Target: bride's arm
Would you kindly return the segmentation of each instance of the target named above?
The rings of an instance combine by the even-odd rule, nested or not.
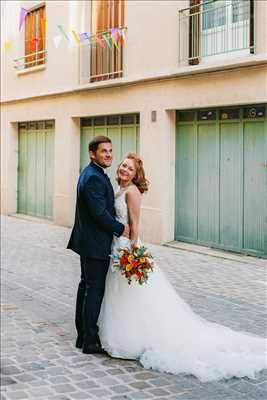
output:
[[[132,185],[128,190],[126,194],[126,201],[128,209],[129,220],[130,232],[130,240],[134,242],[132,243],[137,243],[137,242],[139,235],[139,221],[140,217],[141,199],[141,194],[138,189],[135,185]]]

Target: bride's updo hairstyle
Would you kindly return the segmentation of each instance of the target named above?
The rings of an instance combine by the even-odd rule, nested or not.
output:
[[[118,170],[122,162],[126,159],[130,159],[134,161],[136,168],[136,172],[135,176],[132,181],[137,187],[141,194],[149,190],[148,189],[149,182],[145,177],[145,173],[142,160],[139,158],[137,154],[133,153],[128,153],[128,155],[127,153],[120,164],[119,163]],[[120,185],[120,180],[117,176],[117,181]]]

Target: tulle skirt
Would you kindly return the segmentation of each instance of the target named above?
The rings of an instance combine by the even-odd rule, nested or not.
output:
[[[129,286],[127,280],[110,266],[107,276],[105,294],[98,322],[100,331],[100,338],[103,346],[110,355],[114,357],[129,359],[138,359],[145,368],[176,374],[182,373],[193,374],[203,382],[234,377],[246,377],[254,378],[256,372],[266,368],[266,339],[247,333],[234,331],[221,325],[209,322],[194,313],[190,307],[179,296],[162,271],[156,266],[147,283],[141,286],[134,282]],[[127,242],[124,238],[114,240],[114,248],[126,246]]]

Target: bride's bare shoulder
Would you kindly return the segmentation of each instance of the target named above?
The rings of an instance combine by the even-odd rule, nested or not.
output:
[[[139,190],[136,185],[132,184],[134,185],[130,185],[128,189],[127,188],[126,196],[131,199],[139,199],[141,198],[141,194]]]

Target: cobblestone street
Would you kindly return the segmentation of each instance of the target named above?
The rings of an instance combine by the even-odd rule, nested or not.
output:
[[[75,348],[74,312],[76,291],[79,278],[79,257],[65,249],[70,230],[48,222],[14,217],[2,217],[1,306],[2,337],[1,352],[1,400],[37,399],[52,400],[98,399],[113,400],[164,399],[169,400],[262,400],[267,398],[267,370],[260,373],[256,380],[238,379],[208,383],[202,383],[192,376],[164,374],[143,369],[138,362],[118,360],[101,355],[85,355]],[[203,317],[236,329],[266,336],[265,314],[266,298],[266,260],[217,252],[222,255],[218,257],[163,246],[149,245],[150,249],[153,253],[157,262],[166,273],[181,296]]]

